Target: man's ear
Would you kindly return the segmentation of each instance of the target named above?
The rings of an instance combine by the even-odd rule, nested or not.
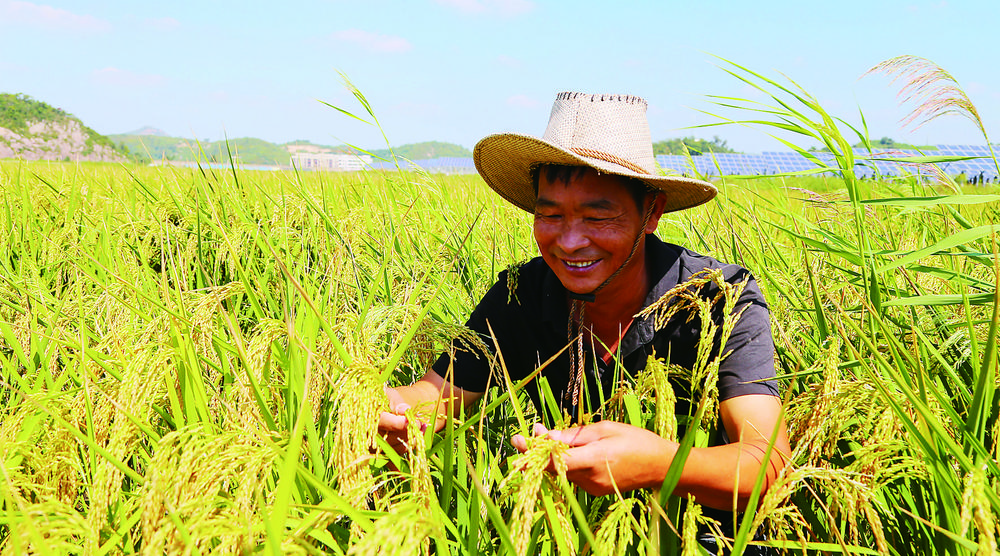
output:
[[[666,195],[663,191],[658,191],[653,194],[652,199],[653,207],[648,221],[645,228],[645,234],[653,234],[657,228],[660,219],[664,213],[666,202]]]

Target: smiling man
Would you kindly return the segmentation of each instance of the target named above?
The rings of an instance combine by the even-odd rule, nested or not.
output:
[[[774,351],[767,307],[755,282],[746,270],[662,241],[653,235],[663,214],[704,204],[716,196],[715,186],[704,181],[660,174],[655,164],[643,100],[635,96],[559,93],[543,138],[508,133],[485,137],[473,151],[477,169],[488,185],[508,201],[534,215],[533,231],[541,256],[502,274],[466,322],[503,361],[513,381],[523,378],[572,343],[542,371],[561,408],[572,415],[599,410],[599,398],[610,396],[618,368],[635,375],[653,355],[689,369],[695,364],[702,323],[684,314],[659,327],[639,313],[673,288],[705,269],[717,269],[730,283],[748,282],[734,309],[743,313],[724,346],[717,337],[714,354],[728,353],[719,368],[719,421],[723,426],[717,445],[690,451],[675,495],[692,494],[702,505],[729,512],[742,509],[762,466],[767,468],[765,489],[778,473],[789,450],[774,373]],[[607,420],[556,431],[536,423],[533,434],[547,434],[570,445],[567,478],[594,495],[660,486],[679,446],[639,427]],[[453,397],[466,405],[480,398],[491,382],[491,357],[458,350],[441,356],[430,371],[413,385],[388,390],[391,411],[381,414],[379,429],[396,447],[405,443],[406,408]],[[536,379],[527,389],[540,413],[546,414]],[[521,451],[528,447],[525,438],[516,435],[512,443]],[[763,459],[769,443],[775,446],[770,460]],[[716,293],[710,287],[702,293],[709,300]],[[674,384],[682,400],[684,384]]]

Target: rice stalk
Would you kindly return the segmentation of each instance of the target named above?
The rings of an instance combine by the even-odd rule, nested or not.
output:
[[[246,343],[247,365],[243,372],[236,372],[234,378],[234,388],[229,400],[231,405],[249,413],[245,418],[246,422],[267,423],[264,413],[266,411],[272,415],[277,412],[282,401],[275,381],[269,379],[274,370],[269,368],[276,364],[272,359],[272,344],[278,343],[286,350],[288,330],[287,323],[277,319],[261,319],[249,334],[249,339]],[[263,401],[266,406],[262,409],[255,399],[255,391],[265,394]],[[313,407],[313,415],[319,415],[318,408]],[[321,376],[320,372],[314,375]]]
[[[700,545],[697,538],[697,534],[699,522],[702,517],[702,510],[701,506],[695,502],[693,496],[689,495],[686,500],[687,504],[684,515],[681,533],[681,539],[682,547],[681,556],[698,556],[701,554]]]
[[[17,402],[11,401],[0,410],[0,465],[5,465],[6,483],[4,488],[10,496],[29,499],[54,498],[65,504],[72,505],[76,500],[79,488],[83,480],[83,470],[78,458],[71,456],[79,448],[72,436],[57,428],[50,427],[43,419],[39,406],[45,404],[51,410],[65,414],[69,412],[65,396],[50,401],[44,393],[26,395]],[[8,390],[13,387],[0,380],[0,389]]]
[[[636,394],[654,408],[654,423],[653,429],[659,436],[674,442],[678,442],[678,422],[676,412],[677,399],[673,387],[670,382],[669,367],[654,354],[649,357],[645,368],[636,378]]]
[[[167,373],[168,355],[147,348],[137,355],[126,368],[123,382],[108,381],[94,413],[94,420],[104,432],[94,440],[101,443],[113,458],[125,462],[138,451],[138,444],[146,439],[135,422],[148,423],[152,413],[152,407],[164,397],[164,377]],[[92,531],[103,531],[113,507],[119,512],[127,512],[128,506],[119,503],[132,500],[122,497],[124,473],[104,458],[96,459],[91,479],[88,515]],[[87,547],[88,551],[96,549],[97,537],[89,537]]]
[[[510,523],[511,539],[517,554],[525,554],[529,544],[533,525],[539,515],[539,505],[543,490],[548,485],[549,492],[557,492],[559,488],[553,488],[554,481],[565,480],[567,468],[565,457],[569,444],[544,436],[526,438],[528,449],[523,453],[509,473],[501,482],[499,486],[503,499],[514,503]],[[546,469],[551,463],[555,472],[554,476],[549,474]]]
[[[373,532],[359,537],[350,547],[346,554],[353,556],[381,555],[388,556],[408,556],[429,553],[429,545],[428,536],[439,528],[438,523],[428,515],[427,509],[422,502],[416,499],[406,499],[394,505],[391,511],[375,521]]]
[[[47,500],[33,504],[23,505],[12,523],[8,522],[9,531],[5,538],[0,539],[0,555],[27,555],[50,554],[54,555],[85,554],[83,541],[93,535],[88,520],[70,505],[54,500]],[[7,515],[12,518],[16,513],[8,510]]]
[[[337,490],[353,507],[369,508],[368,496],[375,484],[370,465],[372,447],[376,445],[377,426],[380,412],[388,410],[388,401],[377,370],[371,367],[352,367],[343,372],[333,387],[336,397],[333,402],[337,410],[337,420],[333,433],[333,442],[328,467],[337,470]]]
[[[826,521],[825,525],[833,535],[833,540],[842,546],[864,544],[865,532],[861,525],[869,527],[876,547],[882,555],[890,553],[879,516],[885,509],[878,506],[877,491],[869,487],[863,475],[833,468],[802,465],[786,465],[776,478],[762,498],[750,530],[753,535],[767,520],[771,520],[771,530],[776,540],[786,541],[791,540],[804,544],[815,541],[816,527],[802,514],[801,503],[793,505],[788,502],[793,496],[813,499],[819,506],[821,515]],[[846,537],[842,536],[840,529],[846,530]]]
[[[425,422],[431,422],[429,418],[425,421],[418,413],[418,408],[409,408],[406,413],[407,421],[407,440],[408,444],[407,457],[410,471],[411,493],[418,500],[422,502],[428,507],[433,502],[434,492],[429,461],[426,452],[427,448],[425,437]]]
[[[633,541],[635,533],[640,533],[648,528],[644,521],[637,521],[634,512],[643,502],[638,498],[620,498],[609,507],[595,533],[596,542],[593,548],[593,553],[612,556],[623,556]],[[637,515],[641,519],[645,517],[645,513],[641,513]]]
[[[904,104],[912,100],[918,103],[902,121],[904,126],[915,124],[915,130],[942,116],[953,114],[966,118],[975,125],[982,135],[990,152],[998,172],[1000,172],[1000,163],[978,110],[953,76],[934,62],[918,56],[904,55],[885,60],[872,68],[865,74],[882,73],[892,76],[892,82],[904,81],[897,97],[901,97],[900,104]],[[945,183],[953,181],[949,178],[940,182]]]
[[[442,535],[442,528],[432,510],[436,503],[429,461],[426,454],[425,432],[422,425],[423,421],[416,408],[410,408],[406,413],[408,421],[406,458],[409,465],[408,483],[410,488],[406,495],[392,505],[389,512],[375,521],[373,532],[363,536],[348,551],[348,555],[370,555],[403,556],[422,554],[429,555],[431,537]]]
[[[254,437],[253,431],[235,431],[212,435],[202,424],[163,436],[149,465],[148,486],[141,495],[142,518],[141,523],[142,553],[151,555],[168,553],[181,554],[241,554],[262,542],[264,533],[259,498],[268,496],[268,484],[278,453]]]
[[[725,351],[712,356],[716,345],[723,351],[735,325],[746,308],[736,310],[737,302],[746,286],[747,280],[734,284],[727,282],[720,269],[706,269],[695,274],[688,280],[668,290],[657,300],[642,310],[637,316],[651,318],[655,329],[662,329],[674,318],[684,318],[687,323],[697,317],[701,325],[701,333],[696,350],[695,364],[690,371],[691,399],[700,398],[705,405],[706,426],[710,428],[714,426],[718,416],[718,395],[717,382],[720,363],[729,355]],[[720,303],[722,310],[722,323],[717,323],[713,316],[713,311]],[[663,393],[656,392],[658,397],[668,401],[670,395],[665,392],[671,386],[667,383]],[[703,292],[708,292],[712,286],[718,290],[709,298],[704,297]],[[666,416],[657,419],[665,427],[669,427]],[[658,385],[663,386],[662,376]]]
[[[967,536],[970,526],[974,526],[978,537],[978,547],[977,556],[984,556],[997,554],[997,536],[1000,532],[1000,528],[993,514],[991,504],[984,494],[984,489],[995,488],[988,480],[984,470],[981,466],[967,475],[965,489],[962,496],[961,521],[961,536]]]
[[[904,125],[914,124],[917,129],[938,118],[950,114],[955,114],[969,119],[986,138],[987,132],[977,109],[952,75],[932,61],[914,55],[903,55],[886,60],[869,69],[865,74],[882,73],[892,77],[892,83],[902,80],[902,86],[898,94],[901,105],[912,101],[920,103],[903,120]]]

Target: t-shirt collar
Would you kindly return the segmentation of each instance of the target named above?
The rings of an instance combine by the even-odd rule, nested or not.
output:
[[[647,234],[646,239],[646,262],[651,274],[654,285],[643,302],[644,309],[659,299],[679,281],[680,269],[676,263],[679,256],[679,252],[652,234]],[[627,331],[620,344],[621,358],[629,355],[641,346],[651,343],[655,332],[652,318],[637,317]]]

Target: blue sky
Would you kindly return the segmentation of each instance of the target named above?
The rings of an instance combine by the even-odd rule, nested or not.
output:
[[[716,134],[746,153],[784,148],[759,130],[735,126],[689,130],[681,128],[717,121],[697,110],[714,110],[706,95],[753,97],[754,92],[719,68],[715,54],[776,78],[781,71],[809,91],[832,113],[856,124],[862,108],[872,136],[922,143],[984,143],[976,127],[960,117],[944,118],[912,132],[899,126],[907,108],[897,105],[897,87],[886,76],[859,77],[880,61],[906,53],[928,58],[949,71],[967,91],[996,140],[1000,137],[1000,83],[996,46],[1000,31],[1000,2],[943,0],[797,2],[640,2],[512,0],[302,1],[268,2],[218,0],[157,2],[28,0],[0,0],[0,92],[22,92],[72,113],[101,133],[123,133],[149,124],[173,135],[211,140],[251,136],[279,143],[300,139],[326,144],[348,142],[372,149],[385,145],[378,131],[319,103],[319,99],[355,112],[362,110],[345,88],[338,72],[343,72],[368,97],[392,145],[431,140],[449,141],[471,148],[480,137],[502,130],[541,135],[555,94],[564,90],[634,94],[647,98],[653,140],[692,134],[706,139]]]

